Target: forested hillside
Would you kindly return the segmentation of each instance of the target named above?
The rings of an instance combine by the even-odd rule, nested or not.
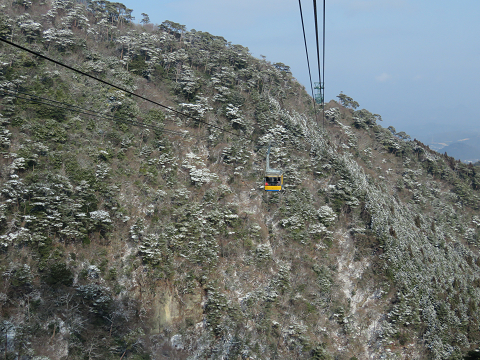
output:
[[[57,360],[63,359],[461,359],[480,345],[480,321],[480,168],[435,152],[402,132],[380,126],[381,116],[369,112],[343,93],[326,105],[324,113],[315,114],[311,98],[285,65],[251,57],[247,48],[167,20],[159,26],[132,24],[131,10],[120,4],[107,1],[0,1],[0,37],[171,108],[160,107],[0,41],[0,311],[0,351],[5,359]],[[285,190],[280,193],[264,193],[265,156],[271,143],[271,167],[284,170]]]

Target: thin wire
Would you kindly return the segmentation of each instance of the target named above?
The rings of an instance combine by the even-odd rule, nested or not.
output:
[[[306,37],[304,23],[303,14],[301,4],[301,0],[299,0],[299,6],[301,19],[303,34],[305,47],[307,63],[311,90],[313,103],[315,116],[317,119],[316,101],[315,103],[313,86],[312,80],[311,71],[309,60],[308,50]]]
[[[15,92],[11,91],[7,92],[4,90],[0,90],[2,92],[5,94],[11,95],[24,100],[42,104],[57,108],[75,112],[84,114],[90,116],[107,119],[119,123],[125,123],[130,124],[134,126],[141,127],[154,130],[157,130],[175,135],[179,135],[185,137],[187,134],[182,132],[163,128],[158,126],[143,123],[139,121],[123,118],[117,116],[104,114],[95,113],[90,110],[79,107],[72,104],[65,103],[50,99],[41,97],[31,94],[21,92],[17,91]],[[206,137],[201,137],[188,134],[191,138],[192,137],[202,139]],[[59,106],[51,103],[51,102],[63,105],[65,106]],[[26,95],[30,97],[22,96],[18,94]]]
[[[317,11],[316,0],[313,0],[314,10],[315,30],[316,39],[317,57],[318,69],[319,75],[320,87],[322,86],[322,82],[320,60],[320,51],[318,33],[318,26]]]
[[[71,104],[66,103],[59,101],[47,98],[41,97],[40,96],[24,92],[17,90],[11,92],[16,93],[17,93],[25,95],[39,99],[55,103],[63,105],[68,107],[68,111],[71,108],[76,108],[83,112],[87,111],[97,116],[107,117],[111,118],[120,119],[129,122],[137,122],[137,121],[125,118],[126,117],[120,118],[118,116],[105,114],[101,114],[91,109],[87,109]],[[143,123],[146,126],[152,126],[147,124]],[[173,120],[165,120],[168,121],[174,122]],[[4,91],[6,90],[1,90]],[[87,114],[90,115],[92,114]]]
[[[326,4],[325,6],[326,1],[324,0],[323,1],[323,59],[322,70],[323,68],[322,75],[323,80],[324,78],[324,84],[325,82],[325,38],[326,40],[325,24]],[[325,86],[323,83],[323,87],[321,83],[321,91],[323,91],[322,98],[322,107],[323,111],[322,112],[323,128],[325,131]]]
[[[89,113],[78,109],[71,109],[67,107],[64,107],[56,105],[36,99],[33,99],[19,95],[13,95],[17,98],[32,102],[54,107],[61,109],[70,110],[75,112],[84,114],[90,116],[112,120],[118,123],[126,123],[130,124],[134,126],[141,127],[149,129],[160,130],[160,131],[183,136],[184,138],[186,134],[179,132],[171,130],[153,126],[141,123],[136,121],[123,119],[109,116],[107,115]]]
[[[101,114],[91,113],[77,109],[72,109],[69,107],[65,107],[56,105],[36,99],[25,97],[18,95],[12,95],[20,99],[33,102],[38,103],[57,108],[71,111],[84,114],[90,116],[103,119],[112,120],[117,123],[125,123],[129,124],[133,126],[142,127],[147,129],[158,130],[167,133],[184,137],[186,137],[187,134],[181,132],[163,128],[128,119],[124,119],[113,116]],[[190,137],[203,138],[201,137],[195,136],[188,134]]]
[[[101,79],[79,70],[55,60],[46,56],[36,52],[17,44],[0,37],[0,41],[1,41],[30,53],[44,59],[83,75],[122,91],[126,93],[156,105],[162,107],[179,115],[184,116],[193,120],[204,124],[211,127],[216,128],[226,133],[229,133],[236,136],[242,136],[240,135],[225,129],[219,126],[194,118],[189,115],[176,110],[167,106],[125,89],[110,83]]]
[[[66,103],[51,99],[42,97],[29,93],[23,92],[18,90],[12,91],[12,92],[21,94],[36,98],[55,103],[67,106],[67,110],[71,110],[71,108],[76,108],[80,110],[79,112],[89,115],[105,117],[113,119],[131,123],[136,126],[148,127],[162,129],[154,126],[123,117],[123,118],[114,115],[102,114],[99,113],[94,110],[90,109],[86,109],[75,105]],[[164,119],[165,121],[174,122],[174,120],[168,119]],[[93,114],[85,113],[85,111],[91,112]],[[2,91],[7,91],[3,89]],[[50,105],[53,106],[55,105]]]
[[[147,124],[137,121],[129,119],[121,118],[115,116],[90,112],[89,110],[85,110],[74,105],[62,103],[54,100],[37,97],[38,99],[34,99],[22,96],[14,93],[8,94],[24,100],[42,104],[57,108],[84,114],[90,116],[112,120],[118,123],[127,123],[136,126],[141,127],[168,132],[173,134],[185,136],[185,134],[181,132],[176,131],[162,128],[157,126]],[[60,103],[67,106],[60,106],[44,101],[38,100],[43,99],[48,101]],[[36,97],[35,95],[27,94],[27,95],[32,97]]]

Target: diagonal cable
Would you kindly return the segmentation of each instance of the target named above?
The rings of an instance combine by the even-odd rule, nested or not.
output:
[[[126,93],[166,109],[170,111],[179,115],[184,116],[193,120],[204,124],[230,134],[237,136],[242,136],[216,125],[194,118],[189,115],[157,102],[118,86],[101,79],[65,64],[41,54],[17,44],[0,37],[0,41],[1,41],[37,56],[73,71],[85,76],[89,77],[97,81],[122,91]]]
[[[309,76],[311,90],[313,103],[314,107],[315,117],[317,117],[316,103],[315,103],[313,87],[311,72],[311,70],[309,60],[308,50],[306,37],[304,23],[302,8],[301,4],[301,0],[299,0],[299,6],[301,19],[303,34],[305,47],[307,63]]]
[[[10,91],[0,90],[2,92],[20,99],[58,108],[79,113],[86,115],[109,120],[112,120],[117,123],[124,123],[139,127],[155,130],[157,130],[175,135],[179,135],[185,137],[186,134],[182,132],[168,129],[134,120],[111,115],[96,113],[88,109],[84,109],[75,105],[61,102],[52,99],[44,98],[31,94],[15,91],[16,92]],[[205,138],[201,137],[188,134],[190,137],[199,138]]]
[[[318,26],[317,11],[316,0],[313,0],[314,10],[315,29],[316,41],[317,57],[318,69],[320,85],[321,88],[322,80],[321,74],[320,57],[320,50],[319,43],[318,30]]]
[[[325,26],[326,28],[325,22],[326,6],[326,2],[327,1],[323,0],[323,54],[322,73],[322,77],[324,80],[324,84],[325,82],[325,41],[326,37]],[[322,115],[323,123],[323,127],[325,130],[325,85],[319,84],[321,85],[322,97],[322,108],[323,110]]]

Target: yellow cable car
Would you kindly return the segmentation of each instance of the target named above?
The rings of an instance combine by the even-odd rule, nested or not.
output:
[[[272,169],[270,168],[269,159],[270,150],[271,146],[269,145],[266,158],[265,184],[265,191],[279,191],[283,190],[283,172],[282,170]]]

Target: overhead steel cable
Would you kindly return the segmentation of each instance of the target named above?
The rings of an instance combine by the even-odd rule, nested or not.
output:
[[[308,50],[306,36],[304,24],[303,13],[302,11],[301,0],[299,0],[299,7],[301,19],[303,34],[305,47],[307,63],[308,70],[310,83],[312,96],[313,103],[315,116],[317,118],[316,102],[315,101],[313,86],[312,80],[311,71],[309,60]]]
[[[184,116],[191,119],[195,121],[217,129],[223,131],[221,132],[229,133],[236,136],[242,137],[242,135],[237,134],[221,127],[193,117],[185,113],[179,111],[155,101],[113,84],[77,69],[53,59],[34,51],[0,37],[0,41],[8,44],[18,48],[34,55],[49,61],[85,76],[112,87],[151,103],[161,107],[170,111],[178,115]]]
[[[77,111],[73,109],[78,109],[77,113],[78,112],[84,113],[84,114],[110,118],[126,122],[136,123],[144,127],[147,126],[153,126],[147,124],[136,121],[129,118],[114,116],[116,115],[102,114],[96,111],[91,109],[86,109],[79,106],[47,98],[41,97],[37,95],[16,90],[15,91],[11,90],[0,90],[1,91],[10,91],[13,95],[20,94],[28,96],[33,98],[43,100],[51,103],[45,103],[44,104],[55,106],[57,105],[49,104],[52,103],[58,104],[66,106],[65,110]],[[169,121],[174,121],[172,120],[166,120]]]
[[[79,107],[72,104],[65,103],[50,99],[41,97],[31,94],[16,91],[6,90],[0,90],[2,93],[24,100],[42,104],[66,110],[84,114],[84,115],[111,120],[118,123],[124,123],[139,127],[155,130],[184,137],[188,136],[201,139],[206,138],[189,134],[179,131],[177,131],[158,126],[153,125],[130,119],[120,117],[112,115],[96,113],[90,110]]]
[[[118,123],[125,123],[144,128],[161,131],[178,135],[185,136],[186,134],[182,132],[163,128],[155,125],[147,124],[134,120],[123,118],[117,116],[97,113],[95,113],[87,109],[84,109],[74,105],[70,104],[63,103],[50,99],[43,98],[33,95],[19,92],[17,93],[11,91],[7,94],[23,100],[24,100],[42,104],[66,110],[84,114],[90,116],[112,120]],[[62,104],[66,106],[60,106],[52,103],[52,102]],[[30,97],[27,97],[18,94],[24,94]],[[0,90],[4,93],[5,93],[5,90]],[[193,137],[198,137],[195,136],[188,134]]]
[[[326,30],[325,32],[326,27],[325,23],[326,17],[325,18],[326,10],[326,2],[327,1],[323,0],[323,49],[322,53],[323,57],[322,70],[322,77],[324,80],[324,84],[325,82],[325,50]],[[323,128],[325,128],[325,85],[321,83],[322,99],[322,110]]]
[[[315,30],[316,40],[317,56],[318,70],[320,83],[320,87],[321,87],[322,81],[321,73],[320,58],[320,50],[319,43],[318,30],[318,26],[317,11],[316,0],[313,0],[314,12]]]
[[[323,126],[325,129],[324,118],[324,85],[322,82],[322,68],[320,62],[320,53],[318,24],[317,7],[316,0],[313,0],[314,13],[315,29],[316,40],[317,56],[317,60],[319,77],[319,81],[320,93],[322,101],[321,106],[322,104],[323,114],[322,116],[323,120]],[[323,61],[323,74],[324,76],[325,44],[325,0],[323,2]]]

